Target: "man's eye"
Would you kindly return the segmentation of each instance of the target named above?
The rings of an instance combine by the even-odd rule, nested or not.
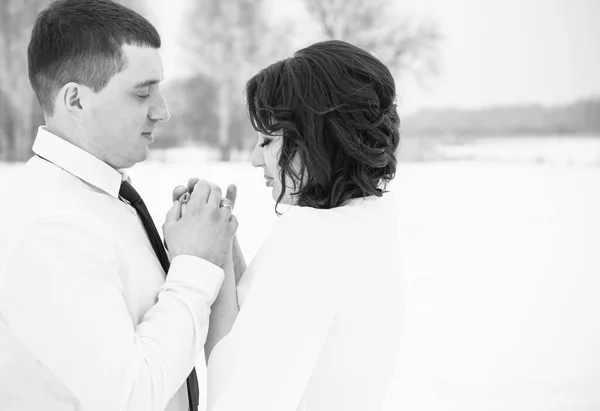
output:
[[[146,99],[151,95],[149,94],[137,94],[137,96],[141,99]]]

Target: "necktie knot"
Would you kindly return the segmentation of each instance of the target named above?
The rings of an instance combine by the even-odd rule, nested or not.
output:
[[[120,188],[119,195],[130,203],[133,204],[140,202],[142,200],[140,195],[128,181],[123,181]]]

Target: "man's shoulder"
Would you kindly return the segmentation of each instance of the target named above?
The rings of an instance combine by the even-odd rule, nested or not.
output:
[[[14,181],[10,184],[9,189],[14,193],[20,193],[23,197],[32,201],[31,205],[35,207],[39,207],[43,210],[52,210],[56,207],[59,209],[73,207],[81,207],[86,208],[86,206],[81,204],[91,195],[95,199],[100,190],[87,183],[76,176],[51,163],[39,158],[34,157],[25,164],[22,169],[15,173]]]
[[[86,204],[90,199],[86,197],[93,191],[87,184],[51,163],[45,164],[44,160],[34,158],[21,167],[15,169],[9,182],[0,188],[0,226],[4,233],[9,232],[15,233],[20,232],[30,226],[34,225],[68,218],[72,221],[84,221],[89,222],[95,219],[94,215]]]

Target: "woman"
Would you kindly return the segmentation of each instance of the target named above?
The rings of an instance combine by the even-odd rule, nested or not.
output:
[[[397,206],[384,186],[395,176],[399,138],[399,118],[396,110],[394,80],[385,65],[364,50],[342,41],[328,41],[311,45],[261,71],[247,82],[247,100],[251,123],[259,134],[251,165],[263,169],[267,186],[271,188],[280,219],[237,285],[237,302],[231,269],[213,310],[218,324],[212,329],[229,331],[232,319],[238,314],[231,331],[214,346],[208,364],[208,410],[228,410],[326,411],[380,410],[390,382],[403,328],[404,302],[398,259]],[[216,342],[223,336],[214,335],[208,339]]]

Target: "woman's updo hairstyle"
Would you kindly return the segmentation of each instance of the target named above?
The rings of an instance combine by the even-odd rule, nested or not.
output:
[[[270,65],[249,80],[246,87],[248,111],[253,128],[266,135],[284,135],[278,161],[282,191],[277,201],[278,205],[285,193],[287,177],[292,180],[298,205],[322,209],[336,208],[351,199],[374,195],[381,196],[387,183],[395,176],[397,161],[396,154],[399,144],[399,130],[400,122],[395,103],[395,82],[388,68],[379,60],[361,48],[342,41],[333,40],[314,44],[297,52],[291,57]]]

